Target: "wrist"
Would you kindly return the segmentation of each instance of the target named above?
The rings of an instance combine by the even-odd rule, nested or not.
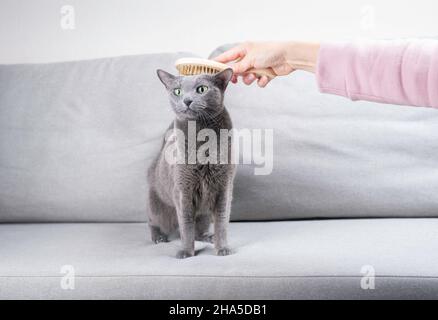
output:
[[[286,61],[289,65],[289,66],[295,70],[302,70],[311,72],[315,72],[320,47],[320,43],[304,42],[298,42],[294,41],[287,43],[285,57]]]

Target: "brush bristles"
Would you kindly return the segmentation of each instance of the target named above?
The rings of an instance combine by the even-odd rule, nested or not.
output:
[[[220,69],[208,66],[198,65],[182,64],[184,65],[178,65],[177,68],[180,74],[183,75],[190,75],[209,74],[215,74],[221,71]]]

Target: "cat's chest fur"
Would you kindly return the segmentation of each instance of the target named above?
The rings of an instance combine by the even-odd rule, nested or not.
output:
[[[190,188],[193,204],[198,208],[209,206],[217,197],[220,191],[224,189],[228,176],[233,174],[234,165],[230,164],[188,164],[184,165],[177,165],[175,172],[175,182],[179,185],[179,189],[184,188]]]
[[[225,163],[220,163],[220,155],[226,150],[227,155],[231,155],[232,141],[229,137],[227,146],[219,143],[211,150],[212,154],[206,151],[206,156],[214,154],[214,163],[200,163],[198,158],[195,163],[189,163],[189,154],[198,154],[198,150],[202,146],[203,142],[196,141],[196,152],[190,151],[189,144],[187,138],[191,137],[188,133],[186,123],[174,123],[175,127],[181,130],[185,133],[184,143],[177,143],[177,147],[184,145],[184,151],[180,150],[185,156],[186,164],[177,164],[174,169],[174,178],[179,190],[186,190],[191,195],[194,205],[199,208],[209,206],[218,196],[223,191],[230,176],[234,174],[235,166],[229,162]],[[198,123],[196,133],[203,129],[209,129],[213,131],[218,135],[216,141],[219,142],[219,133],[221,129],[226,129],[230,130],[233,127],[228,114],[225,110],[221,117],[213,123]]]
[[[222,183],[223,177],[227,172],[231,170],[231,165],[211,164],[196,164],[190,165],[179,165],[175,172],[178,180],[184,183],[190,182],[194,186],[200,189],[210,190],[216,186]]]

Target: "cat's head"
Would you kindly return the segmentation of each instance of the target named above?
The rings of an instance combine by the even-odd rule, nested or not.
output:
[[[157,75],[168,91],[171,105],[178,118],[182,120],[202,118],[204,116],[218,113],[224,108],[223,104],[224,92],[234,72],[229,68],[213,75],[206,74],[190,76],[175,76],[162,70],[157,70]]]

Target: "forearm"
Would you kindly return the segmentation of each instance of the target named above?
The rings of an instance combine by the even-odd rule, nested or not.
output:
[[[431,107],[438,107],[438,57],[438,41],[430,40],[418,40],[414,41],[384,41],[362,44],[321,44],[316,73],[317,81],[321,92],[345,96],[353,100],[363,100],[404,105]]]

